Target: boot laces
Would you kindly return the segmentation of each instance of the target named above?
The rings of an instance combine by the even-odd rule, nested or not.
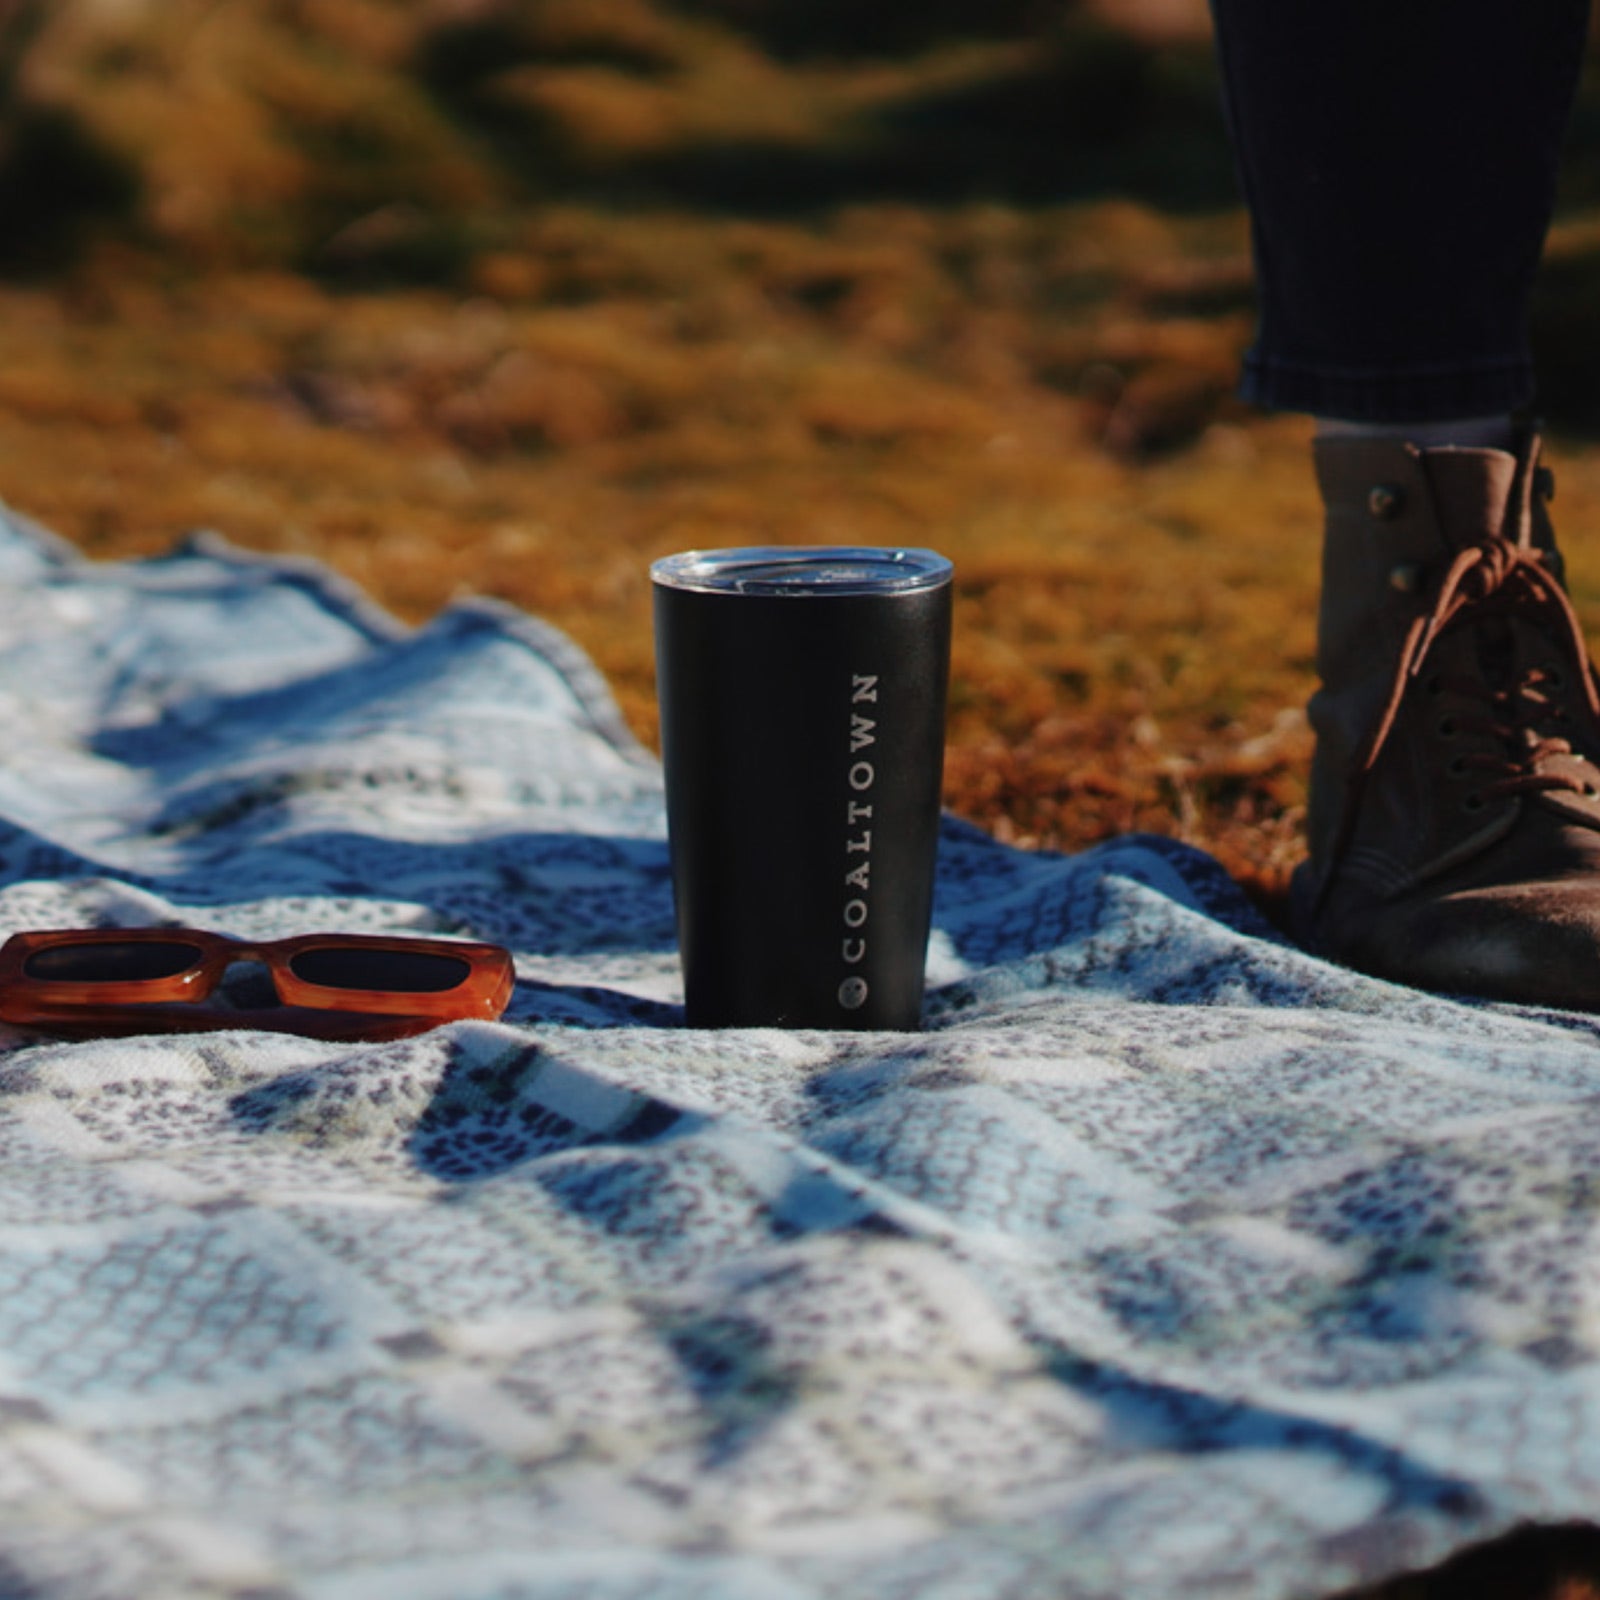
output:
[[[1600,695],[1579,620],[1566,594],[1537,551],[1496,534],[1460,549],[1443,578],[1431,607],[1414,618],[1402,648],[1388,699],[1358,771],[1370,773],[1393,731],[1406,692],[1421,675],[1440,636],[1464,611],[1473,610],[1475,622],[1496,615],[1521,614],[1557,641],[1592,716],[1600,716]],[[1461,719],[1461,731],[1492,735],[1496,746],[1459,759],[1484,772],[1483,798],[1548,791],[1586,792],[1590,785],[1572,773],[1539,770],[1550,757],[1577,753],[1569,738],[1548,731],[1549,723],[1567,719],[1553,692],[1564,686],[1559,665],[1526,669],[1516,676],[1435,679],[1429,686],[1481,703],[1482,714]]]
[[[1562,791],[1593,795],[1594,787],[1571,771],[1541,770],[1551,757],[1579,754],[1568,737],[1551,731],[1551,724],[1569,720],[1559,692],[1565,688],[1563,666],[1568,669],[1592,718],[1600,718],[1600,692],[1579,621],[1568,596],[1537,550],[1497,534],[1461,548],[1443,577],[1431,605],[1419,613],[1409,627],[1383,711],[1351,776],[1331,858],[1337,861],[1353,835],[1362,789],[1392,735],[1406,694],[1421,677],[1442,634],[1466,612],[1474,626],[1517,615],[1536,624],[1555,644],[1564,662],[1500,674],[1498,682],[1488,673],[1475,677],[1433,674],[1426,688],[1477,703],[1478,709],[1456,718],[1457,732],[1485,735],[1481,749],[1457,758],[1458,770],[1477,769],[1485,779],[1476,792],[1485,800],[1512,795]],[[1335,874],[1326,873],[1317,898],[1319,904],[1331,887]]]

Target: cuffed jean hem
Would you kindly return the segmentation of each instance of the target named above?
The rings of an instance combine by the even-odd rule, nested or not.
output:
[[[1390,424],[1431,422],[1515,412],[1527,408],[1535,398],[1535,380],[1531,359],[1525,354],[1494,361],[1382,370],[1320,368],[1279,361],[1253,348],[1244,358],[1239,393],[1248,402],[1267,409],[1300,412],[1336,420]]]

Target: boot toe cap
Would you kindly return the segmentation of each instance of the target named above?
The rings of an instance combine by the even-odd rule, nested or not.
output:
[[[1586,1011],[1600,1010],[1600,876],[1475,890],[1393,906],[1391,915],[1375,916],[1360,950],[1351,953],[1352,963],[1372,974],[1429,990]]]

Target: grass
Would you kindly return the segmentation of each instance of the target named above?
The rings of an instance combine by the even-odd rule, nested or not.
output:
[[[1019,842],[1071,848],[1134,826],[1176,831],[1221,852],[1241,874],[1275,884],[1294,853],[1315,559],[1301,426],[1232,416],[1223,376],[1246,330],[1236,314],[1192,325],[1148,315],[1143,301],[1185,264],[1238,250],[1236,217],[1178,226],[1121,202],[1028,215],[990,207],[935,214],[869,206],[817,225],[552,210],[530,226],[523,248],[479,262],[477,292],[331,290],[302,277],[257,271],[175,283],[97,267],[66,285],[0,290],[0,480],[8,500],[100,557],[153,552],[202,525],[250,546],[318,555],[412,620],[465,591],[501,595],[558,623],[592,652],[643,739],[655,732],[646,568],[654,556],[696,545],[805,542],[930,543],[952,556],[959,572],[947,798],[955,808]],[[1155,463],[1139,460],[1145,431],[1187,430],[1195,442]]]
[[[1212,851],[1270,907],[1300,850],[1318,546],[1304,422],[1245,415],[1227,394],[1249,323],[1235,292],[1246,272],[1237,213],[1176,220],[1123,200],[1045,208],[856,206],[808,223],[551,206],[474,264],[468,289],[342,289],[278,269],[167,275],[108,251],[49,285],[0,287],[0,486],[8,500],[102,558],[154,552],[201,526],[250,546],[326,559],[403,617],[418,621],[463,591],[500,595],[557,623],[590,650],[642,739],[655,735],[647,566],[672,549],[738,542],[928,543],[951,555],[959,573],[946,799],[954,809],[1018,843],[1071,850],[1134,827],[1173,833]],[[1600,457],[1558,444],[1562,516],[1581,612],[1598,615],[1600,552],[1591,551]],[[1559,248],[1579,250],[1593,231],[1580,219],[1562,231]]]

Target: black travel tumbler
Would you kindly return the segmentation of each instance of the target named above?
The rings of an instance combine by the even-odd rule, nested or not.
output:
[[[759,1026],[912,1030],[920,1026],[939,817],[951,614],[951,563],[927,549],[784,547],[686,552],[652,566],[661,731],[676,912],[689,1024],[704,1027]]]

